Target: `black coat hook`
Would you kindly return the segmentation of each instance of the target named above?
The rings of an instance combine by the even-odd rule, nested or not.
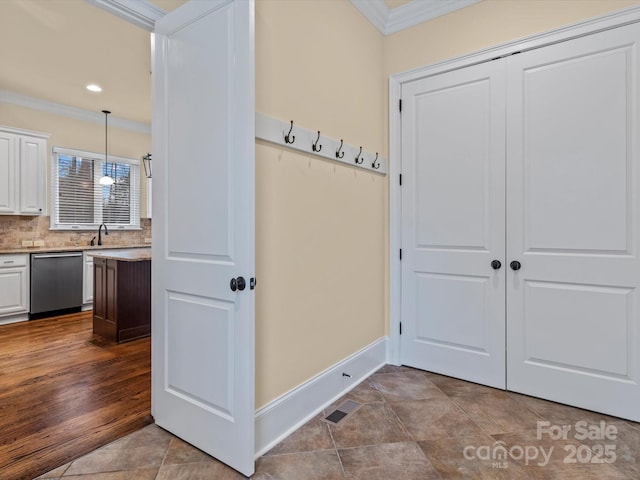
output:
[[[380,167],[380,163],[378,160],[378,151],[374,160],[372,163],[372,168],[375,169],[379,169]]]
[[[360,165],[361,164],[363,163],[364,159],[365,158],[361,157],[362,151],[362,146],[361,146],[358,154],[355,158],[355,163]]]
[[[284,136],[285,143],[288,144],[293,144],[295,140],[295,135],[291,135],[291,134],[293,127],[293,120],[291,120],[291,124],[289,132]]]
[[[339,147],[335,154],[336,158],[341,159],[343,158],[345,153],[343,152],[341,152],[343,145],[343,139],[341,139],[341,142]]]
[[[317,146],[320,138],[320,131],[317,132],[318,135],[316,140],[312,145],[312,150],[315,152],[319,152],[321,151],[322,145]]]

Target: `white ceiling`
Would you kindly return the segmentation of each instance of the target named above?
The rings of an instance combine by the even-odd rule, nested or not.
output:
[[[148,125],[151,117],[150,92],[150,33],[88,2],[98,3],[102,0],[0,0],[0,57],[3,63],[0,72],[0,100],[25,96],[97,113],[96,118],[100,122],[102,109],[112,110],[112,119],[123,119]],[[438,14],[448,13],[453,5],[459,8],[480,0],[351,0],[353,4],[385,34],[402,23],[408,14],[415,20],[417,11],[426,10]],[[166,11],[174,9],[187,0],[150,0],[154,5]],[[97,83],[103,87],[103,92],[96,94],[88,92],[84,87],[89,83]]]

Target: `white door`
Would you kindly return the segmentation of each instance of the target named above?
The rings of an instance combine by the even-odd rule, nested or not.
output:
[[[422,79],[403,86],[402,137],[402,315],[401,360],[403,364],[500,388],[505,388],[505,339],[504,192],[505,178],[504,103],[504,62],[491,62]]]
[[[640,149],[639,98],[640,26],[635,24],[509,57],[507,61],[508,108],[507,163],[507,230],[508,262],[520,261],[521,269],[507,271],[508,389],[640,421],[640,316],[638,290],[640,286]]]
[[[255,147],[253,2],[249,0],[221,0],[187,3],[157,22],[153,46],[153,147],[154,201],[152,277],[152,412],[157,424],[246,475],[254,472],[254,293],[251,278],[254,274],[254,153]]]

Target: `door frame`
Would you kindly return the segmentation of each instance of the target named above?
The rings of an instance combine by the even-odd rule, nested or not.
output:
[[[400,176],[402,172],[401,119],[400,105],[402,86],[406,83],[484,62],[560,42],[633,23],[640,22],[640,6],[635,6],[594,18],[572,24],[546,32],[519,39],[457,57],[407,71],[391,75],[389,81],[389,177],[390,181],[389,200],[389,257],[390,261],[389,298],[390,303],[389,338],[387,356],[388,364],[401,365],[400,336],[400,324],[402,316],[401,302],[402,294],[400,249],[402,245],[403,228],[401,207],[402,203]]]

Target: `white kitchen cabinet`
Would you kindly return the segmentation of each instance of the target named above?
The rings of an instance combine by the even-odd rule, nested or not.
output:
[[[21,254],[19,255],[0,255],[0,318],[20,314],[27,314],[29,310],[29,254]]]
[[[83,282],[83,304],[91,304],[93,301],[93,278],[94,264],[92,255],[84,251],[84,259]]]
[[[16,174],[15,170],[16,166],[15,155],[15,135],[0,130],[0,214],[14,214],[16,210],[16,197],[15,193],[16,187]]]
[[[19,215],[40,215],[46,213],[46,167],[48,134],[6,127],[0,127],[0,214]]]
[[[19,155],[20,199],[19,206],[20,210],[20,214],[29,215],[39,215],[44,213],[46,209],[46,159],[47,141],[43,138],[21,136],[19,139],[20,151]]]

